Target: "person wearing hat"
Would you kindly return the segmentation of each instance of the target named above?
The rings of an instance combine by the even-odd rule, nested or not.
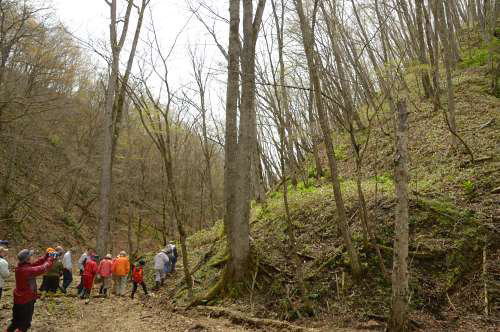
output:
[[[128,274],[130,270],[130,264],[129,260],[125,251],[121,251],[118,258],[117,258],[112,266],[112,273],[116,281],[114,285],[114,293],[119,296],[125,295],[125,291],[127,280]]]
[[[60,251],[52,248],[47,248],[47,254],[54,257],[54,263],[44,276],[43,282],[44,286],[42,290],[51,293],[56,293],[59,288],[60,278],[63,272],[63,266],[62,262],[60,258]]]
[[[44,297],[47,290],[48,285],[47,284],[47,274],[44,274],[42,278],[42,282],[38,290],[42,293],[41,297],[43,298]],[[46,249],[46,255],[48,255],[54,257],[55,249],[50,247]]]
[[[11,322],[6,332],[13,332],[17,330],[25,332],[30,328],[34,311],[37,294],[36,277],[42,275],[48,271],[52,265],[54,258],[48,254],[34,262],[32,261],[33,251],[26,249],[22,249],[17,256],[19,262],[15,271],[16,285],[14,291],[14,305],[12,309],[13,315]]]
[[[108,253],[100,263],[98,267],[97,275],[101,278],[102,278],[102,284],[100,288],[99,294],[104,294],[105,297],[107,297],[107,292],[109,288],[111,288],[112,266],[112,255]]]
[[[0,246],[0,299],[1,301],[3,289],[5,281],[5,279],[9,277],[10,273],[8,263],[4,257],[8,253],[8,249],[2,246]]]
[[[77,287],[78,294],[81,294],[83,290],[83,273],[84,269],[87,259],[93,255],[94,253],[93,249],[89,248],[84,252],[83,252],[78,261],[78,265],[80,277],[80,282]]]
[[[155,286],[152,290],[158,290],[160,287],[160,285],[163,286],[165,277],[165,268],[169,263],[169,259],[167,254],[164,249],[155,255],[154,259],[155,279]]]
[[[85,265],[82,278],[83,280],[83,289],[80,295],[81,300],[86,297],[90,297],[94,282],[98,269],[98,264],[99,256],[95,255],[87,258]]]
[[[133,283],[133,287],[131,295],[132,300],[133,299],[138,286],[139,285],[141,285],[145,295],[148,295],[148,293],[146,285],[144,281],[143,270],[144,265],[145,267],[145,262],[144,260],[140,260],[137,265],[134,265],[132,275]]]
[[[73,279],[72,271],[73,271],[72,257],[72,253],[74,250],[74,248],[71,248],[71,249],[65,252],[62,259],[63,271],[63,280],[62,289],[63,293],[66,293],[69,286],[72,283]],[[64,251],[61,246],[62,253]]]

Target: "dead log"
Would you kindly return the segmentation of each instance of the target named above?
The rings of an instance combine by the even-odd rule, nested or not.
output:
[[[244,325],[249,325],[258,328],[273,328],[286,331],[318,331],[316,330],[294,325],[284,321],[270,319],[258,318],[249,316],[240,311],[225,308],[221,307],[209,306],[205,306],[197,309],[202,312],[208,313],[209,317],[215,318],[224,317],[228,318],[233,324]]]

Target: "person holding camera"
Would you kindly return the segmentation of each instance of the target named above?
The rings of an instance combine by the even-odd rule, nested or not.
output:
[[[62,275],[63,267],[61,260],[59,258],[61,253],[52,248],[48,248],[46,253],[55,260],[51,267],[44,276],[42,282],[41,291],[49,293],[55,294],[59,288],[60,276]]]
[[[14,291],[14,305],[12,309],[13,314],[11,322],[6,332],[14,332],[17,330],[23,332],[28,331],[31,326],[37,295],[36,277],[42,275],[48,271],[53,264],[54,257],[47,254],[43,257],[33,262],[32,260],[33,254],[33,250],[23,249],[17,254],[18,264],[15,273],[16,285]]]
[[[2,246],[0,246],[0,301],[2,297],[3,287],[4,287],[5,279],[9,277],[10,273],[8,263],[4,258],[8,251],[9,250]]]

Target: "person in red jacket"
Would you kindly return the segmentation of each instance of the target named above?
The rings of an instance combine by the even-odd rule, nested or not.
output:
[[[90,297],[91,292],[98,269],[97,261],[99,260],[99,256],[93,256],[86,260],[84,269],[82,279],[83,277],[83,290],[80,297],[82,299],[86,297]]]
[[[5,332],[11,332],[20,331],[24,332],[28,331],[31,326],[32,319],[34,311],[35,302],[37,298],[37,292],[36,277],[44,274],[50,269],[53,263],[54,257],[47,254],[43,257],[33,262],[32,261],[33,251],[26,249],[22,249],[17,256],[19,262],[15,272],[16,286],[14,290],[14,296],[13,317],[9,326]]]
[[[148,295],[146,284],[144,282],[143,268],[145,264],[144,260],[140,260],[138,265],[134,265],[132,273],[133,283],[133,287],[131,295],[132,300],[133,299],[136,291],[139,284],[141,285],[146,296],[147,295]]]

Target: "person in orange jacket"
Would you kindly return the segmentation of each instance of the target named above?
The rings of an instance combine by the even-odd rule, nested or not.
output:
[[[140,260],[138,264],[134,265],[132,274],[133,282],[133,287],[131,295],[132,300],[133,299],[138,286],[139,285],[141,285],[146,296],[148,293],[146,285],[144,281],[143,269],[145,264],[144,260]]]
[[[117,296],[121,296],[125,295],[125,291],[127,280],[128,274],[130,270],[130,264],[129,260],[125,251],[121,251],[118,257],[112,266],[112,271],[113,275],[116,279],[114,287],[114,292]]]

